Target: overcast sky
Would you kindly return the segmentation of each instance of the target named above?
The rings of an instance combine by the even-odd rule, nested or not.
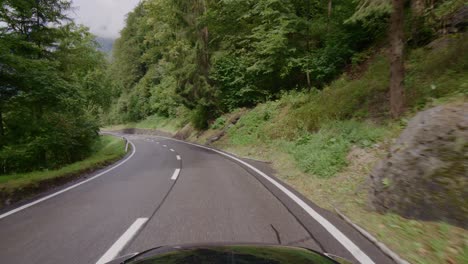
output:
[[[124,26],[126,14],[133,10],[140,0],[72,0],[75,9],[72,13],[72,16],[78,24],[83,24],[91,29],[89,30],[94,34],[100,37],[111,38],[117,38],[120,31]]]

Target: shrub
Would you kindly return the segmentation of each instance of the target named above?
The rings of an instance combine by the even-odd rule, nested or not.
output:
[[[208,128],[208,120],[210,115],[209,111],[206,106],[198,105],[193,111],[191,117],[191,122],[194,127],[198,130],[203,130],[207,128]]]

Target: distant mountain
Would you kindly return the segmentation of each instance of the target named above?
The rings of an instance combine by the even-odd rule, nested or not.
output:
[[[96,37],[96,41],[98,42],[101,47],[102,48],[98,49],[108,54],[111,54],[114,42],[115,42],[115,39],[112,38]]]

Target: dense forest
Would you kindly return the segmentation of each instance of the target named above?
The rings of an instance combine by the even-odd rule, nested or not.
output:
[[[320,90],[341,74],[350,65],[362,63],[366,56],[364,51],[371,47],[391,47],[392,76],[391,83],[392,115],[399,116],[404,108],[404,96],[402,86],[404,76],[403,59],[403,46],[416,47],[426,44],[437,35],[442,23],[439,6],[446,6],[447,12],[464,1],[409,1],[365,0],[359,1],[337,0],[333,1],[265,0],[219,1],[207,0],[185,1],[159,0],[147,0],[141,2],[135,10],[128,15],[127,24],[114,48],[114,59],[109,72],[112,83],[113,102],[111,114],[105,117],[107,123],[121,123],[140,120],[154,114],[170,117],[187,114],[196,128],[201,129],[206,128],[209,121],[224,113],[240,107],[251,107],[261,102],[277,99],[283,92],[291,90]]]
[[[107,67],[104,55],[97,51],[97,44],[93,35],[85,27],[74,24],[66,15],[72,4],[68,1],[49,0],[45,1],[27,1],[3,0],[0,7],[0,174],[47,168],[54,168],[82,159],[88,155],[91,147],[98,135],[98,116],[102,109],[109,106],[109,86],[105,84]]]

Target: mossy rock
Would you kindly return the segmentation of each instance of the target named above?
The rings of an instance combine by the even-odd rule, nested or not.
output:
[[[379,212],[394,212],[406,217],[426,220],[445,221],[466,228],[468,223],[468,103],[454,106],[440,106],[419,113],[412,119],[387,156],[373,171],[370,178],[371,185],[370,200],[372,207]]]

